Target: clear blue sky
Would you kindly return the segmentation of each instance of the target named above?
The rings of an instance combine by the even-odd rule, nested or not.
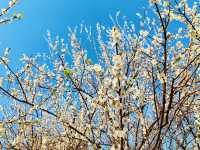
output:
[[[148,5],[148,0],[20,0],[20,3],[10,12],[23,12],[24,16],[23,20],[11,24],[5,25],[0,25],[0,54],[2,53],[2,49],[9,46],[12,50],[12,59],[16,59],[18,57],[23,53],[32,54],[39,52],[43,52],[48,50],[48,46],[45,40],[46,32],[48,28],[54,35],[58,35],[62,37],[67,38],[67,26],[74,26],[79,24],[82,22],[95,28],[96,21],[107,25],[111,23],[108,16],[110,14],[114,16],[117,11],[120,10],[121,14],[127,16],[130,20],[139,19],[134,15],[138,12],[142,11],[142,7]],[[4,7],[8,0],[0,0],[0,8]]]

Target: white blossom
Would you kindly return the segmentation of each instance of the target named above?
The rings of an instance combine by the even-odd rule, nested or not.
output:
[[[114,26],[111,31],[110,34],[110,36],[114,44],[117,43],[119,43],[120,42],[122,37],[121,38],[121,33],[119,29],[119,28]]]

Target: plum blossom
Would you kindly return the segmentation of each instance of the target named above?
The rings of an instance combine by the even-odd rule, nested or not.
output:
[[[140,32],[140,36],[141,35],[144,37],[148,36],[149,32],[145,30],[141,30]]]
[[[93,68],[96,73],[100,73],[102,71],[102,67],[98,64],[95,64],[94,66],[93,64]]]
[[[115,69],[118,69],[116,70],[121,69],[123,68],[123,59],[121,55],[115,55],[112,57],[112,61],[114,65]]]
[[[149,0],[149,2],[153,4],[158,3],[160,3],[161,0]]]
[[[0,87],[3,86],[3,77],[0,77]]]
[[[115,44],[120,42],[122,37],[121,33],[118,27],[114,26],[111,31],[110,33],[110,37],[113,43]]]

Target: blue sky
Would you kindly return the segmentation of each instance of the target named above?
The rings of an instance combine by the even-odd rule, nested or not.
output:
[[[95,27],[96,21],[106,25],[112,22],[109,19],[109,14],[113,15],[120,10],[121,14],[127,16],[130,20],[139,19],[134,15],[138,12],[142,11],[142,7],[148,4],[148,0],[20,0],[20,3],[9,13],[16,12],[23,12],[24,16],[23,20],[9,24],[0,26],[0,53],[2,53],[2,49],[6,47],[11,47],[12,51],[11,59],[15,59],[23,53],[31,54],[35,54],[38,52],[44,52],[48,50],[48,46],[45,40],[47,28],[55,35],[59,35],[61,37],[67,38],[67,27],[70,26],[72,27],[81,23]],[[0,0],[0,8],[5,7],[8,0]]]

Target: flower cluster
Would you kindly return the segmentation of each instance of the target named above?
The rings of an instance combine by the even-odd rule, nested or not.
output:
[[[17,4],[18,0],[10,0],[7,7],[5,8],[1,8],[0,17],[1,17],[0,22],[0,24],[3,24],[11,22],[15,20],[18,20],[23,18],[23,17],[22,13],[16,13],[15,15],[15,12],[12,16],[8,17],[4,17],[5,16],[7,16],[9,10],[11,9]],[[4,18],[2,18],[3,16]]]
[[[77,29],[73,31],[69,29],[69,44],[59,37],[53,38],[48,31],[48,42],[50,50],[50,54],[40,54],[30,57],[24,54],[20,60],[21,64],[19,69],[12,69],[12,65],[9,59],[10,48],[6,48],[0,60],[3,71],[0,77],[0,94],[5,101],[11,101],[1,107],[0,114],[1,118],[0,125],[0,139],[4,149],[102,149],[161,149],[165,147],[170,150],[172,145],[178,149],[198,149],[199,145],[200,126],[199,105],[199,49],[200,45],[199,32],[199,15],[196,6],[189,7],[186,2],[181,0],[181,4],[162,3],[158,0],[150,0],[157,7],[152,7],[154,15],[144,16],[138,15],[142,20],[138,31],[135,30],[134,24],[125,20],[121,22],[117,20],[117,25],[111,29],[99,24],[97,26],[98,36],[95,45],[89,29],[82,25],[79,34]],[[168,27],[178,20],[181,26],[173,29],[173,31]],[[84,38],[83,44],[79,38],[81,33]],[[11,6],[17,1],[12,1]],[[92,47],[93,52],[88,45]]]
[[[111,31],[110,32],[110,37],[114,44],[119,43],[121,40],[122,36],[120,31],[118,27],[113,27]]]

